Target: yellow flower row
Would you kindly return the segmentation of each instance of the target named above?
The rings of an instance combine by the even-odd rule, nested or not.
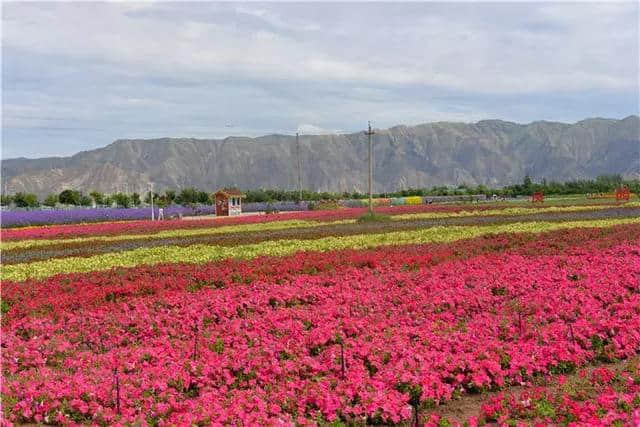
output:
[[[259,231],[273,231],[294,228],[302,228],[356,223],[354,219],[347,219],[338,221],[324,222],[301,220],[291,220],[262,223],[246,224],[212,227],[192,229],[185,229],[165,230],[157,232],[144,234],[134,234],[103,236],[95,236],[61,239],[37,239],[2,242],[0,246],[2,250],[22,249],[67,243],[116,242],[141,239],[159,239],[181,237],[190,237],[206,235]],[[395,221],[482,216],[512,216],[536,213],[571,212],[605,209],[612,206],[602,205],[600,206],[571,206],[559,207],[555,206],[538,208],[534,210],[524,207],[516,207],[486,210],[477,210],[453,212],[429,212],[395,215],[390,218]],[[640,203],[635,202],[624,205],[628,207],[639,207]]]
[[[264,255],[273,256],[284,256],[300,251],[328,251],[346,249],[362,249],[382,246],[442,242],[473,238],[487,234],[524,232],[529,233],[536,233],[580,227],[606,227],[624,224],[640,224],[640,218],[561,222],[529,222],[483,226],[461,226],[435,227],[409,231],[399,231],[376,234],[368,234],[340,237],[331,236],[314,240],[300,240],[296,239],[269,241],[232,247],[205,245],[201,244],[184,247],[174,246],[143,248],[88,257],[68,257],[30,263],[7,265],[2,266],[2,280],[20,281],[44,278],[61,273],[84,272],[107,270],[116,267],[131,267],[164,263],[202,263],[231,258],[248,259]]]

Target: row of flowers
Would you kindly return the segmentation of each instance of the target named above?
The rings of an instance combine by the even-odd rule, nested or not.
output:
[[[83,257],[79,256],[16,264],[1,265],[3,280],[22,281],[32,278],[42,278],[62,273],[99,271],[119,267],[134,267],[142,264],[151,265],[174,262],[202,263],[232,258],[249,259],[264,255],[283,256],[300,251],[329,251],[333,250],[370,248],[391,245],[414,244],[436,242],[449,242],[462,239],[468,239],[487,234],[527,232],[537,233],[579,227],[593,227],[598,228],[624,224],[640,224],[640,218],[624,218],[588,221],[544,222],[528,222],[479,226],[463,226],[435,227],[405,231],[392,231],[370,234],[325,237],[313,240],[288,239],[284,240],[269,240],[257,243],[232,246],[219,246],[203,245],[146,247],[130,250]]]
[[[86,236],[71,238],[45,239],[34,239],[0,242],[0,248],[4,251],[9,250],[61,244],[105,242],[112,242],[142,239],[162,239],[176,237],[186,237],[228,233],[275,230],[355,223],[355,218],[337,220],[319,221],[292,219],[267,223],[249,223],[217,226],[210,224],[201,228],[160,230],[142,234],[142,233],[111,235]],[[497,209],[484,209],[464,210],[448,212],[433,212],[401,213],[389,217],[394,221],[401,221],[452,218],[487,216],[515,216],[531,214],[560,213],[602,210],[611,208],[611,206],[604,205],[600,206],[554,206],[535,209],[520,207],[513,207]],[[624,209],[632,209],[640,206],[640,204],[630,204]]]
[[[338,210],[293,212],[282,213],[275,215],[257,215],[184,221],[174,220],[156,222],[146,221],[111,222],[87,224],[61,225],[2,230],[2,241],[8,241],[30,239],[42,239],[75,238],[85,236],[99,236],[129,234],[141,234],[158,232],[164,230],[203,228],[207,228],[219,226],[270,222],[275,221],[297,220],[320,221],[332,221],[348,219],[354,219],[366,212],[366,208],[347,208]],[[426,205],[387,207],[376,208],[376,212],[391,215],[398,215],[418,213],[451,213],[467,211],[481,211],[513,207],[509,205]],[[532,206],[528,208],[532,212],[538,211],[541,207]],[[593,210],[604,205],[589,205]]]
[[[640,227],[632,224],[600,228],[575,228],[537,234],[529,233],[506,233],[444,243],[438,243],[380,247],[371,249],[322,252],[299,252],[283,257],[271,257],[263,256],[250,260],[228,259],[224,261],[201,264],[176,263],[87,273],[73,273],[55,276],[40,280],[32,279],[22,282],[3,282],[2,292],[4,324],[23,317],[47,312],[50,306],[78,307],[102,304],[114,298],[125,299],[131,296],[148,295],[162,296],[167,292],[184,291],[192,287],[194,278],[216,277],[220,287],[226,288],[245,285],[257,281],[275,282],[284,277],[290,278],[299,275],[312,275],[333,273],[337,276],[354,267],[374,270],[383,269],[412,271],[450,261],[495,253],[518,255],[554,255],[589,251],[640,241]]]
[[[0,221],[2,228],[34,226],[38,225],[82,223],[112,221],[134,220],[149,219],[151,215],[151,207],[147,208],[90,208],[59,210],[6,211],[0,211]],[[213,214],[213,207],[208,205],[202,205],[197,207],[170,206],[165,208],[163,214],[166,218],[174,217]],[[155,217],[159,214],[159,209],[155,207]]]
[[[592,361],[609,361],[635,356],[640,348],[640,292],[637,242],[605,248],[586,242],[565,254],[525,255],[505,252],[437,263],[416,261],[425,251],[406,251],[404,262],[346,266],[342,269],[312,274],[287,274],[263,276],[252,270],[250,279],[211,275],[207,267],[200,273],[135,276],[135,271],[110,272],[108,282],[96,283],[100,275],[74,276],[105,298],[70,304],[81,285],[57,277],[58,289],[49,303],[22,317],[10,308],[3,330],[3,409],[10,422],[90,423],[105,424],[124,422],[183,424],[240,423],[247,425],[296,423],[303,425],[340,420],[344,422],[404,423],[453,398],[516,384],[528,384],[537,374],[570,373]],[[132,296],[120,293],[128,282],[142,291]]]
[[[288,240],[315,240],[330,237],[346,237],[356,235],[365,235],[393,231],[403,231],[408,232],[429,227],[483,225],[483,226],[532,221],[582,221],[606,218],[623,218],[632,216],[633,210],[625,209],[610,209],[596,211],[539,213],[535,215],[502,215],[450,217],[427,219],[414,218],[406,219],[395,219],[389,222],[373,222],[357,223],[353,220],[319,222],[315,221],[282,221],[259,224],[228,226],[210,229],[196,229],[172,231],[167,233],[161,232],[155,235],[133,235],[123,241],[114,236],[97,236],[94,241],[90,238],[68,239],[61,239],[46,245],[38,244],[47,240],[35,241],[38,245],[25,248],[16,248],[3,251],[3,265],[19,264],[78,256],[86,257],[153,247],[204,245],[211,246],[235,246],[253,244],[267,241]],[[20,245],[28,241],[7,242],[8,245]]]

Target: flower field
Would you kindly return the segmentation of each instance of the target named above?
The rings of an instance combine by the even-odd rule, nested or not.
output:
[[[536,207],[411,205],[377,208],[391,215],[390,221],[360,225],[355,220],[362,208],[211,220],[149,222],[139,221],[13,229],[2,232],[2,410],[5,423],[180,425],[481,425],[485,423],[512,424],[634,425],[640,422],[640,208],[635,204],[619,205]]]
[[[77,209],[54,210],[12,211],[4,211],[0,212],[0,217],[3,228],[53,224],[62,224],[84,222],[117,221],[148,219],[151,214],[151,208],[75,208]],[[203,205],[195,208],[176,206],[170,206],[164,209],[164,214],[168,217],[182,215],[199,215],[212,214],[214,209],[210,206]],[[153,209],[157,218],[158,213],[158,208]]]

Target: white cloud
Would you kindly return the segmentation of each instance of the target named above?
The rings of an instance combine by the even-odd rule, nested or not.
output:
[[[449,6],[438,4],[411,5],[409,12],[392,5],[354,5],[325,5],[325,9],[336,8],[337,17],[313,14],[322,5],[299,5],[291,9],[278,5],[219,5],[209,8],[208,4],[146,5],[142,10],[150,14],[139,14],[125,3],[88,4],[60,3],[45,7],[35,4],[13,4],[6,6],[4,40],[7,45],[36,52],[107,61],[145,73],[231,73],[249,78],[356,81],[372,84],[419,84],[484,93],[528,93],[537,91],[594,89],[627,90],[637,86],[637,76],[629,72],[632,61],[625,59],[637,44],[638,23],[629,17],[638,9],[632,4],[610,5],[547,4],[513,6],[460,4]],[[199,8],[191,15],[182,16],[177,12],[175,20],[159,19],[152,13],[157,5],[158,10]]]
[[[582,118],[586,115],[616,116],[637,113],[638,74],[638,3],[400,3],[193,3],[67,2],[45,3],[4,3],[3,8],[3,103],[6,129],[3,139],[21,151],[24,137],[36,141],[47,136],[36,130],[53,121],[57,127],[108,129],[108,134],[86,134],[87,144],[102,145],[112,139],[139,134],[169,136],[192,135],[218,137],[229,133],[253,135],[274,131],[291,133],[303,126],[310,133],[326,133],[328,129],[361,130],[369,119],[378,127],[442,120],[470,121],[490,117],[518,120]]]
[[[317,126],[310,124],[300,124],[297,128],[297,132],[302,135],[322,135],[335,134],[340,132],[327,129]]]

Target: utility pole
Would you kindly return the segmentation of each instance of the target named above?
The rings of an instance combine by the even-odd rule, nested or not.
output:
[[[373,215],[372,194],[372,181],[373,175],[372,152],[372,141],[371,137],[375,132],[371,129],[371,125],[369,121],[368,125],[368,129],[365,133],[368,137],[368,150],[369,172],[368,186],[369,194],[369,213]]]
[[[300,133],[296,132],[296,142],[297,162],[298,182],[299,198],[299,202],[302,202],[302,196],[301,177],[301,172],[300,153],[299,138],[299,134]]]
[[[153,221],[155,220],[154,216],[155,216],[154,212],[153,199],[154,194],[153,193],[153,185],[150,185],[149,190],[150,188],[150,192],[151,210],[151,220]]]

